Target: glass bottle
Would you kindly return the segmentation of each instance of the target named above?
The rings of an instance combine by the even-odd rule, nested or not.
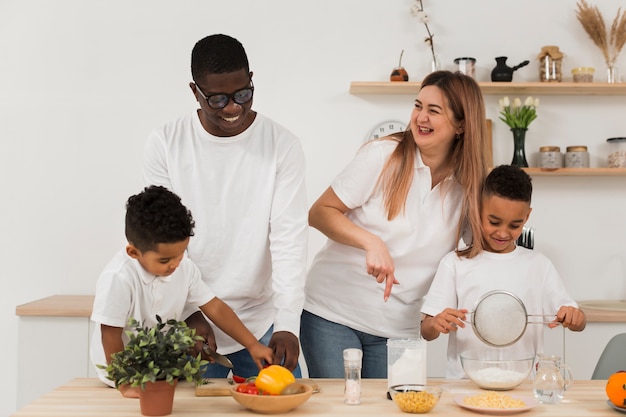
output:
[[[607,67],[607,82],[610,83],[619,83],[620,81],[618,68],[614,63],[610,63]]]
[[[555,404],[560,403],[563,399],[564,393],[571,384],[572,380],[571,372],[568,366],[560,363],[561,357],[557,356],[538,355],[536,374],[533,381],[533,393],[535,398],[542,403],[549,404]]]
[[[343,351],[345,375],[344,404],[356,405],[361,403],[360,396],[361,398],[361,378],[362,356],[362,349],[350,348]]]

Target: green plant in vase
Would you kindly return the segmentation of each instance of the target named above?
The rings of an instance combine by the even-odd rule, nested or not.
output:
[[[537,118],[536,108],[539,106],[539,99],[528,96],[523,105],[519,98],[516,98],[511,102],[507,96],[499,100],[500,110],[500,119],[509,126],[513,134],[514,142],[514,153],[511,165],[522,167],[529,167],[528,163],[526,159],[525,150],[525,135],[531,122]]]

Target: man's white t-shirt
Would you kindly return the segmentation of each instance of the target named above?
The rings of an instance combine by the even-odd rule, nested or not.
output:
[[[231,307],[250,331],[259,339],[274,325],[274,331],[289,331],[298,337],[304,293],[308,232],[304,153],[297,137],[280,125],[258,113],[252,125],[242,133],[231,137],[212,136],[203,128],[196,111],[188,114],[153,131],[146,142],[144,166],[144,181],[146,185],[161,185],[176,193],[191,212],[196,224],[188,249],[189,256],[199,268],[203,279],[220,298]],[[242,346],[213,325],[218,349],[225,354],[241,350]]]

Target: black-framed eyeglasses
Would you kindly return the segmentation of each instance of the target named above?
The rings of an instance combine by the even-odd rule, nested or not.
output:
[[[242,105],[253,99],[254,87],[251,80],[250,82],[251,86],[238,90],[231,94],[219,93],[206,96],[201,90],[197,84],[195,83],[196,89],[203,99],[207,101],[208,106],[214,109],[221,109],[227,106],[231,99],[237,104]]]

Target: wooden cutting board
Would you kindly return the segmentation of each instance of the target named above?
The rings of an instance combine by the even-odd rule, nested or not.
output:
[[[204,384],[200,385],[195,388],[195,395],[199,397],[206,396],[231,396],[230,390],[234,385],[232,379],[214,378],[216,379],[206,379]]]

